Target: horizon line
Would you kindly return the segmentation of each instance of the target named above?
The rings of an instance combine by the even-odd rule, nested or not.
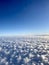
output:
[[[47,34],[43,33],[45,34],[40,33],[42,34],[0,34],[0,37],[3,36],[7,37],[5,36],[12,36],[10,37],[17,36],[49,36],[49,33],[45,33]]]

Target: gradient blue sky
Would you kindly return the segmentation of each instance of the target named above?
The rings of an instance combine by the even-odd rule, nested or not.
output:
[[[13,34],[17,34],[15,35],[20,34],[40,34],[45,33],[43,34],[48,33],[49,33],[49,0],[0,0],[0,35]]]

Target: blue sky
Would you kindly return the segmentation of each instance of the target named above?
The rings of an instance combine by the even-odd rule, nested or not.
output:
[[[40,34],[45,33],[43,34],[48,33],[49,33],[49,0],[0,0],[0,35],[4,35],[8,34],[6,35],[10,34],[14,35],[14,34],[18,35],[16,34]]]

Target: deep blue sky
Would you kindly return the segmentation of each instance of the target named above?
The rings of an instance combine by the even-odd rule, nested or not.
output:
[[[0,35],[9,34],[38,34],[41,33],[39,34],[45,33],[43,34],[48,33],[49,33],[49,0],[0,0]]]

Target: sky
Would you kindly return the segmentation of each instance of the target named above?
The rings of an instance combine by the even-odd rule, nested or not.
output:
[[[46,34],[44,33],[49,33],[49,0],[0,0],[0,35],[17,35],[21,34],[19,35],[24,34],[44,34],[42,33]]]

